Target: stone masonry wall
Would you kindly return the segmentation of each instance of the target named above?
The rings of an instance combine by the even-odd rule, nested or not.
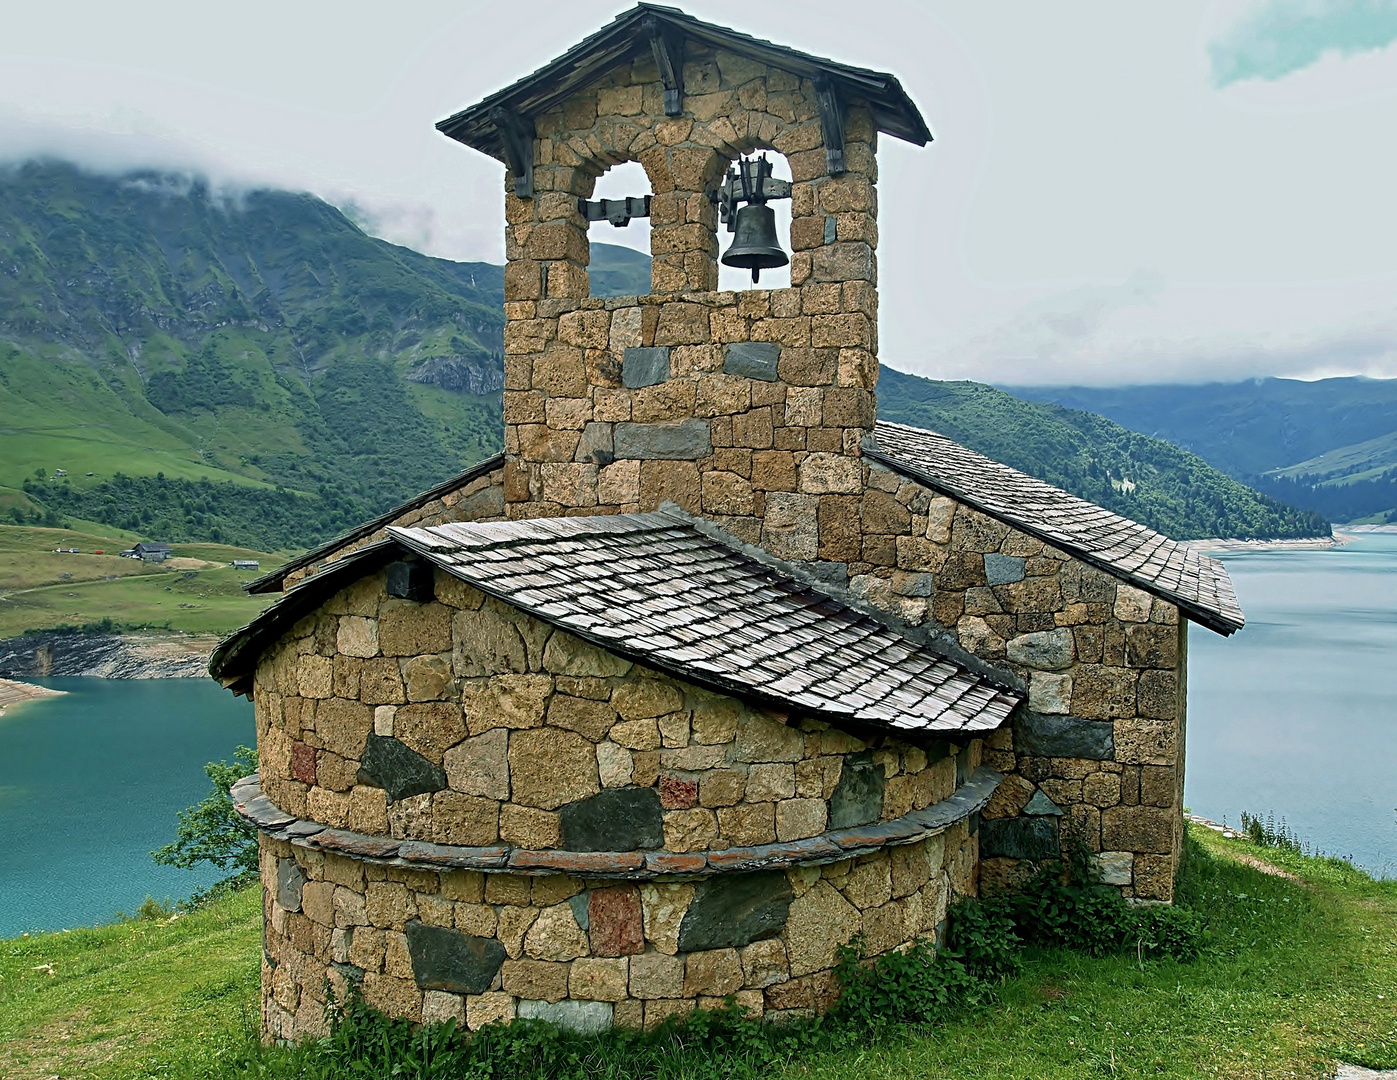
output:
[[[386,597],[382,572],[350,586],[294,627],[258,666],[255,691],[261,787],[289,814],[362,833],[451,844],[614,850],[622,844],[659,846],[673,854],[812,837],[826,829],[895,818],[948,797],[980,761],[981,745],[862,740],[809,720],[797,723],[629,663],[516,611],[438,571],[436,600],[420,604]],[[342,999],[352,980],[372,1005],[414,1020],[460,1019],[472,1027],[517,1016],[545,1017],[576,1027],[647,1026],[732,994],[752,1014],[818,1011],[834,1001],[836,948],[861,932],[870,956],[937,932],[950,901],[976,889],[977,841],[974,817],[928,839],[818,866],[630,883],[567,873],[422,872],[261,839],[265,901],[264,1034],[297,1039],[320,1032],[327,985]]]
[[[1098,854],[1107,880],[1140,899],[1169,900],[1182,843],[1183,726],[1186,695],[1186,625],[1176,606],[1118,580],[1070,554],[876,464],[867,470],[868,488],[860,495],[837,497],[842,514],[862,525],[862,535],[834,554],[862,555],[861,561],[820,565],[817,571],[830,583],[842,583],[850,599],[891,616],[909,634],[987,663],[1030,695],[1012,724],[986,740],[986,762],[1009,775],[984,813],[982,881],[988,886],[1010,884],[1025,872],[1029,862],[1057,852],[1059,812]],[[826,499],[803,517],[803,551],[825,544]],[[791,543],[776,552],[791,557]]]
[[[729,994],[751,1015],[795,1016],[828,1009],[838,993],[833,971],[838,946],[862,932],[870,956],[937,932],[951,901],[974,890],[975,838],[963,821],[929,840],[827,865],[702,879],[619,884],[558,874],[536,877],[502,874],[419,872],[317,852],[262,836],[261,869],[264,884],[263,1033],[266,1038],[302,1039],[323,1034],[326,989],[342,1001],[356,982],[368,1003],[394,1016],[428,1022],[455,1018],[472,1029],[517,1017],[549,1019],[584,1031],[616,1026],[648,1028],[698,1007],[718,1007]]]

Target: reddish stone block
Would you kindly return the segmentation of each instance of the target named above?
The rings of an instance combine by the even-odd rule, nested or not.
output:
[[[667,774],[658,778],[662,805],[665,810],[690,809],[698,804],[698,781]]]
[[[612,957],[642,953],[645,948],[643,932],[643,920],[639,889],[634,886],[627,885],[594,890],[590,894],[588,911],[590,944],[593,956]]]
[[[293,777],[297,780],[312,786],[316,784],[317,764],[317,753],[316,749],[303,742],[298,741],[293,743],[291,751],[291,769]]]

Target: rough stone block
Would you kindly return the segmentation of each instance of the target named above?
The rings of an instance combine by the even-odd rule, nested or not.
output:
[[[774,936],[785,926],[794,894],[786,874],[778,872],[758,872],[703,880],[695,886],[693,897],[679,927],[677,949],[682,952],[743,947],[757,940]]]
[[[559,813],[562,844],[565,849],[576,851],[627,851],[660,847],[663,842],[663,816],[659,793],[653,788],[632,788],[609,789],[587,799],[564,806]]]
[[[450,786],[455,790],[471,795],[504,801],[509,799],[508,732],[505,728],[495,728],[480,736],[469,738],[444,754],[444,767]]]
[[[454,930],[411,921],[407,923],[406,933],[414,980],[423,989],[446,991],[457,994],[480,994],[489,990],[506,957],[505,947],[498,941],[477,937]]]
[[[624,1000],[628,995],[629,964],[625,957],[611,958],[590,957],[580,958],[572,963],[568,981],[569,997],[580,1000],[617,1002]]]
[[[357,778],[360,783],[385,789],[391,801],[395,801],[444,789],[448,784],[446,772],[396,738],[369,734]]]
[[[574,1000],[564,1000],[551,1003],[546,1001],[520,1000],[517,1007],[517,1018],[540,1020],[551,1023],[561,1028],[583,1034],[594,1034],[611,1029],[613,1020],[613,1011],[611,1002]]]
[[[725,346],[723,367],[724,373],[764,381],[776,381],[779,377],[777,372],[781,351],[781,345],[769,342],[736,342]]]
[[[424,1024],[444,1023],[448,1020],[455,1020],[460,1025],[464,1025],[466,1021],[465,999],[461,995],[431,990],[423,995],[422,1020]]]
[[[670,379],[670,350],[668,346],[655,347],[629,347],[624,349],[622,363],[622,385],[634,389],[658,384]]]
[[[1072,688],[1071,675],[1052,674],[1040,671],[1033,671],[1030,676],[1029,705],[1032,710],[1044,714],[1062,715],[1070,712]]]
[[[302,889],[306,882],[304,874],[294,858],[277,859],[277,875],[276,900],[279,906],[289,912],[300,912],[302,908]]]
[[[1114,727],[1108,722],[1082,719],[1074,716],[1045,715],[1026,709],[1021,709],[1014,723],[1014,745],[1019,754],[1048,758],[1080,758],[1092,760],[1111,760],[1115,750]]]
[[[1120,806],[1106,809],[1101,814],[1102,845],[1108,849],[1158,854],[1172,853],[1176,814],[1169,809],[1141,806],[1128,807]]]
[[[1071,629],[1063,627],[1048,631],[1040,631],[1016,636],[1006,642],[1006,655],[1010,661],[1041,670],[1060,670],[1071,666],[1074,656],[1074,638]],[[986,561],[988,567],[988,555]]]
[[[647,952],[630,958],[630,992],[633,997],[649,1000],[678,998],[683,994],[684,963],[682,959],[659,952]]]
[[[516,1004],[514,996],[503,992],[490,992],[484,994],[467,997],[466,1001],[467,1015],[467,1025],[471,1031],[475,1031],[494,1023],[506,1024],[515,1018]]]
[[[623,422],[616,425],[614,435],[615,454],[617,458],[648,460],[696,460],[709,456],[712,452],[709,423],[705,420],[692,418],[672,423],[645,423]]]
[[[886,783],[886,771],[882,765],[874,762],[871,750],[844,756],[840,778],[829,801],[829,829],[839,829],[876,822],[881,817]]]
[[[988,552],[984,558],[985,569],[987,581],[990,586],[1009,584],[1023,579],[1025,575],[1025,558]]]
[[[684,993],[686,997],[702,995],[721,997],[737,991],[743,987],[744,977],[737,950],[733,948],[725,948],[690,953],[685,959],[685,974]]]
[[[510,739],[509,758],[512,791],[514,802],[549,810],[595,795],[601,790],[594,745],[574,732],[549,728],[515,732]]]
[[[1132,868],[1135,854],[1127,851],[1106,851],[1095,855],[1093,859],[1102,883],[1118,886],[1128,886],[1132,884]]]
[[[784,936],[786,943],[791,975],[797,977],[834,967],[839,946],[847,943],[863,929],[862,916],[827,880],[820,880],[791,904]]]
[[[981,856],[987,859],[997,857],[1035,860],[1055,857],[1059,853],[1058,818],[1051,816],[1037,816],[983,820],[979,830],[979,847]]]

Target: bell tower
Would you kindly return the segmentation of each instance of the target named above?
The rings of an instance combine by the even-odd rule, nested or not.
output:
[[[858,561],[861,537],[854,504],[867,479],[860,448],[875,419],[877,374],[877,139],[880,131],[924,146],[931,135],[895,77],[823,59],[693,19],[677,9],[641,4],[535,73],[437,125],[444,134],[504,161],[506,171],[505,497],[510,518],[644,511],[670,501],[785,559]],[[588,221],[649,214],[653,280],[646,296],[593,299],[588,291]],[[718,291],[719,229],[736,230],[725,262],[756,271],[790,262],[790,288]],[[652,193],[622,200],[592,201],[594,182],[608,168],[632,160],[644,167]],[[790,253],[772,226],[771,200],[790,199]],[[792,172],[789,183],[771,177],[762,152],[784,154]]]

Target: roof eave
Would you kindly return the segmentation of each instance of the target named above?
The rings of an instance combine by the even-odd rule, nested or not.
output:
[[[1229,619],[1169,590],[1131,575],[1086,551],[1072,550],[1074,557],[1116,578],[1176,606],[1189,620],[1225,637],[1243,628],[1244,622]],[[1062,547],[1061,540],[1025,522],[1005,520],[1002,514],[959,488],[941,481],[895,457],[865,444],[863,453],[906,477],[958,500],[990,517],[1058,548]]]
[[[832,61],[698,20],[677,8],[640,3],[536,71],[437,123],[435,128],[448,137],[496,158],[503,158],[503,147],[489,112],[496,107],[518,109],[522,101],[530,106],[522,111],[532,116],[543,112],[629,56],[649,47],[633,33],[643,20],[654,18],[689,37],[806,77],[822,73],[842,83],[850,94],[870,100],[879,131],[921,147],[934,139],[921,113],[895,76]],[[529,102],[558,71],[566,73],[557,87]]]
[[[249,594],[261,594],[281,591],[287,576],[390,524],[399,516],[455,489],[501,466],[504,454],[495,454],[472,466],[463,472],[415,496],[373,519],[344,532],[269,572],[243,584],[242,588]]]

